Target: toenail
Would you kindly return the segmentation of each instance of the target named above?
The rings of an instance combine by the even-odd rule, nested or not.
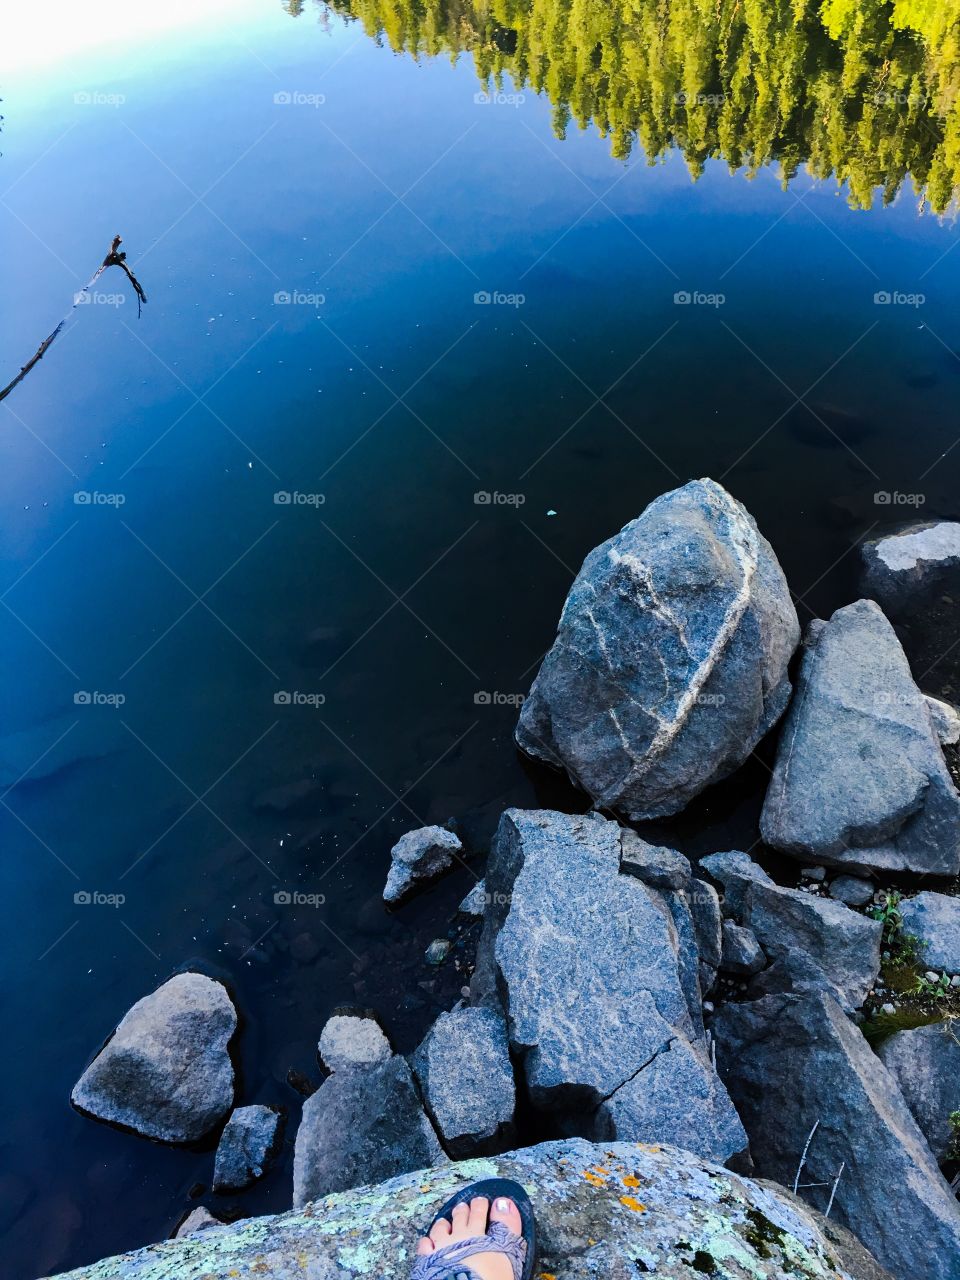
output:
[[[494,1206],[497,1211],[503,1213],[509,1212],[512,1203],[506,1198],[498,1198],[495,1202]]]

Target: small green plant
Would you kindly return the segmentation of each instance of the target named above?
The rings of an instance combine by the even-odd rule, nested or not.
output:
[[[960,1111],[952,1111],[948,1117],[952,1132],[946,1155],[948,1160],[955,1161],[960,1161]]]
[[[929,999],[940,1000],[945,999],[952,994],[950,980],[947,975],[938,975],[935,980],[930,980],[922,973],[917,979],[916,983],[912,990],[911,994]]]
[[[897,969],[905,968],[917,963],[919,959],[919,946],[917,937],[903,932],[903,918],[900,908],[901,896],[896,890],[889,890],[881,895],[881,902],[868,912],[872,918],[881,922],[883,927],[882,938],[882,949],[890,955],[885,966]]]

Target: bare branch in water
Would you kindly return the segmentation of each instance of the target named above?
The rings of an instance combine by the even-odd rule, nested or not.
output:
[[[41,359],[72,318],[77,307],[85,301],[88,293],[102,274],[108,267],[116,266],[123,270],[134,289],[138,300],[138,319],[141,314],[143,304],[147,302],[146,294],[133,272],[126,262],[126,253],[119,250],[122,240],[117,234],[112,241],[110,250],[91,278],[74,297],[73,305],[51,333],[45,338],[29,361],[21,368],[18,374],[0,393],[0,400],[4,399],[26,376]]]

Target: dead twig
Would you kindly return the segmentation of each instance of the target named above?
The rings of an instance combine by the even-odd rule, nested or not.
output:
[[[45,338],[29,361],[22,367],[17,375],[0,393],[0,402],[18,385],[41,359],[72,318],[76,308],[84,302],[90,290],[102,274],[108,267],[117,266],[123,271],[134,288],[138,303],[138,319],[147,300],[145,292],[131,269],[126,262],[126,253],[118,251],[123,239],[117,234],[113,240],[109,252],[90,279],[74,297],[73,305],[51,333]]]

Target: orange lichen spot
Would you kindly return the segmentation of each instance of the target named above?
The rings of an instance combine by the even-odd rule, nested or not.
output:
[[[583,1177],[592,1185],[600,1187],[605,1186],[603,1178],[599,1176],[592,1170],[588,1169],[583,1171]]]
[[[646,1211],[646,1206],[631,1196],[621,1196],[620,1202],[633,1211],[642,1212]]]
[[[425,1193],[430,1191],[431,1187],[427,1184],[420,1184],[420,1191]]]
[[[605,1175],[609,1175],[610,1170],[600,1165],[596,1165],[595,1168],[595,1172]]]
[[[540,1272],[538,1280],[557,1280],[556,1274],[551,1273]]]
[[[631,1188],[636,1188],[640,1186],[640,1181],[635,1175],[626,1175],[622,1180],[624,1185]]]

